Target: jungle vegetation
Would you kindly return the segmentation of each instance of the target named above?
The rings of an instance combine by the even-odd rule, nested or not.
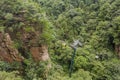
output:
[[[12,68],[19,68],[21,65],[17,62],[12,63],[8,63],[3,61],[0,61],[0,80],[120,80],[120,50],[116,51],[115,47],[120,45],[120,0],[0,0],[0,31],[5,32],[3,33],[10,31],[14,33],[19,35],[16,31],[20,29],[22,27],[24,27],[26,31],[30,32],[33,31],[37,31],[33,28],[39,29],[43,29],[39,42],[48,45],[48,49],[49,55],[51,60],[50,61],[52,66],[47,75],[48,76],[43,76],[45,75],[44,71],[46,68],[46,63],[48,62],[41,62],[37,63],[33,61],[30,54],[28,59],[27,57],[24,62],[25,64],[24,68],[24,72],[23,76],[18,70],[12,70]],[[70,45],[74,40],[78,40],[83,44],[82,47],[78,47],[76,50],[76,54],[74,60],[73,68],[71,77],[69,77],[69,70],[72,57],[74,51],[70,46]],[[20,44],[19,39],[14,39],[15,45],[17,49],[21,46],[21,42]]]

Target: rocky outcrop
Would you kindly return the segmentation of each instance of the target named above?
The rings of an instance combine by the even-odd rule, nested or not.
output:
[[[20,34],[21,36],[18,38],[22,41],[23,45],[22,43],[23,46],[21,46],[25,49],[23,50],[26,50],[32,54],[32,58],[36,61],[45,61],[51,59],[49,57],[48,50],[47,46],[40,43],[39,44],[40,39],[40,35],[41,33],[40,32],[36,30],[36,31],[27,32],[23,29],[19,30],[21,31]]]
[[[47,51],[47,46],[43,45],[39,47],[32,47],[31,46],[30,51],[34,60],[37,61],[44,61],[49,60],[48,49]]]
[[[19,57],[18,50],[14,48],[13,43],[8,33],[4,34],[1,32],[0,33],[0,60],[6,61],[9,62],[18,61],[22,61],[23,59],[20,55]]]
[[[40,33],[37,31],[32,32],[31,30],[31,32],[27,32],[23,29],[19,30],[19,35],[18,37],[17,33],[13,33],[15,34],[11,33],[13,32],[9,33],[11,32],[3,34],[4,33],[0,32],[0,60],[6,61],[8,62],[19,61],[19,62],[23,61],[24,58],[26,58],[26,56],[29,56],[25,54],[31,53],[32,57],[35,62],[44,61],[50,60],[48,52],[48,47],[45,45],[39,43],[39,41]],[[14,46],[14,44],[12,40],[14,40],[17,39],[17,40],[22,42],[21,43],[22,47],[21,45],[22,50],[20,49],[16,49]],[[12,35],[12,39],[11,41],[11,37]],[[49,63],[49,67],[51,66]],[[21,57],[20,55],[21,53]],[[14,35],[14,38],[13,36]]]
[[[27,32],[23,29],[22,29],[18,31],[18,33],[11,32],[5,33],[7,34],[0,33],[0,52],[1,60],[7,61],[9,62],[13,62],[14,60],[21,61],[22,59],[18,57],[19,54],[18,53],[24,54],[21,56],[24,58],[26,58],[27,55],[25,54],[30,53],[32,54],[32,58],[37,62],[38,61],[45,61],[50,59],[49,56],[48,51],[48,47],[46,45],[39,43],[40,37],[40,33],[39,31],[35,31]],[[20,41],[22,46],[20,47],[23,49],[18,49],[18,50],[13,47],[14,43],[12,41],[13,40],[17,40]],[[15,59],[14,57],[15,55]],[[11,39],[12,37],[12,40]],[[5,46],[7,47],[4,47]]]
[[[116,45],[115,47],[115,51],[120,59],[120,45]]]

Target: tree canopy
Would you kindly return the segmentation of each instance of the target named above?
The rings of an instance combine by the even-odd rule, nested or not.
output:
[[[28,45],[33,46],[32,42],[33,42],[37,42],[37,44],[41,45],[47,45],[48,47],[48,51],[51,59],[50,61],[52,65],[52,67],[47,75],[45,71],[47,70],[46,66],[47,66],[46,62],[42,62],[36,63],[32,58],[29,51],[25,49],[25,54],[29,54],[30,58],[25,58],[25,62],[24,60],[25,65],[22,65],[22,68],[24,68],[24,73],[21,78],[23,78],[26,80],[43,80],[41,79],[50,80],[119,80],[120,78],[120,42],[120,0],[1,0],[0,3],[0,32],[7,33],[9,33],[14,43],[16,49],[18,49],[20,55],[22,55],[22,53],[19,49],[24,47],[25,44],[22,42],[25,41],[21,39],[21,36],[23,36],[23,34],[28,34],[32,35],[33,32],[37,37],[32,37],[33,39],[29,39]],[[76,54],[74,60],[72,77],[71,78],[68,76],[69,72],[69,69],[72,57],[74,51],[70,46],[70,44],[75,40],[79,40],[83,45],[82,47],[78,47],[76,51]],[[1,75],[6,74],[6,75],[11,74],[15,75],[15,73],[14,73],[3,72],[8,70],[3,66],[7,65],[9,67],[13,68],[13,65],[3,62],[1,62],[0,67],[1,65],[0,72]],[[15,66],[21,66],[16,63],[15,62]],[[35,41],[34,40],[34,38],[36,39]],[[2,79],[5,80],[7,79]],[[28,47],[29,50],[29,46]]]

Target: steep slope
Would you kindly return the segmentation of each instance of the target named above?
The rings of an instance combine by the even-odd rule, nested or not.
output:
[[[48,40],[48,38],[45,39],[44,35],[47,35],[48,33],[46,28],[48,28],[48,31],[50,31],[49,26],[51,26],[51,25],[47,20],[45,16],[45,13],[41,11],[43,10],[38,6],[38,4],[28,0],[24,1],[25,0],[15,0],[17,1],[12,0],[10,1],[6,0],[2,0],[0,3],[0,18],[1,18],[0,22],[1,28],[3,28],[5,29],[1,31],[9,34],[14,43],[17,51],[25,58],[29,58],[30,54],[28,53],[31,53],[34,59],[40,61],[38,60],[42,60],[39,57],[43,55],[45,56],[44,54],[44,50],[47,57],[45,58],[49,58],[46,44],[44,44],[48,42],[44,40]],[[36,56],[38,57],[35,57]]]

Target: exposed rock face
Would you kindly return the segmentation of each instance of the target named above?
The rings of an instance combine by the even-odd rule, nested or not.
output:
[[[30,51],[32,55],[34,60],[37,61],[41,61],[39,60],[45,61],[49,59],[48,50],[47,51],[47,46],[43,46],[39,47],[32,47],[31,46]]]
[[[24,28],[20,28],[22,29],[18,29],[20,30],[15,32],[19,32],[18,33],[9,32],[9,33],[13,40],[16,39],[20,41],[21,41],[22,49],[22,51],[20,48],[19,53],[21,53],[24,58],[27,58],[25,57],[29,55],[26,55],[28,52],[32,54],[32,58],[37,62],[38,61],[46,61],[50,59],[49,57],[48,50],[47,46],[39,43],[40,38],[41,34],[41,31],[36,30],[34,31],[27,32]],[[19,37],[17,34],[19,33]]]
[[[19,57],[19,54],[17,53],[26,54],[26,52],[28,52],[32,54],[32,58],[37,62],[38,61],[45,61],[50,59],[49,57],[48,50],[47,46],[39,43],[40,36],[41,32],[40,30],[38,31],[39,30],[27,32],[24,28],[20,28],[22,29],[17,30],[14,32],[12,32],[8,30],[5,32],[9,32],[5,34],[4,34],[0,32],[0,60],[3,60],[9,62],[17,61],[21,61],[26,57],[22,55],[23,58]],[[18,50],[13,47],[14,44],[12,40],[16,40],[21,41],[22,49]]]
[[[40,34],[42,34],[38,31],[36,31],[26,32],[23,28],[20,33],[22,35],[19,37],[23,44],[23,48],[26,50],[27,50],[31,53],[34,60],[37,61],[45,61],[51,59],[49,57],[48,50],[47,46],[39,43]]]
[[[18,61],[20,62],[23,61],[26,55],[24,56],[25,55],[20,56],[19,53],[24,54],[28,53],[27,52],[31,53],[32,57],[34,60],[34,61],[38,62],[41,61],[45,61],[50,60],[48,52],[48,49],[46,45],[40,44],[39,43],[39,39],[40,35],[39,31],[31,32],[27,32],[23,30],[20,30],[19,34],[21,35],[19,37],[16,33],[12,34],[14,33],[11,33],[7,34],[9,33],[4,34],[0,32],[0,60],[9,62]],[[21,46],[23,50],[22,52],[22,50],[18,50],[13,46],[14,44],[12,40],[16,39],[22,42],[21,44],[23,45]],[[52,67],[51,66],[50,62],[49,64],[48,62],[48,68]],[[11,37],[12,35],[12,39],[11,41]],[[14,34],[14,38],[13,36]]]
[[[120,45],[116,45],[115,48],[116,54],[117,52],[119,59],[120,57]]]
[[[4,34],[1,32],[0,33],[0,60],[6,61],[9,62],[17,61],[21,61],[24,59],[18,55],[18,50],[14,48],[13,43],[11,40],[11,39],[8,33]]]

